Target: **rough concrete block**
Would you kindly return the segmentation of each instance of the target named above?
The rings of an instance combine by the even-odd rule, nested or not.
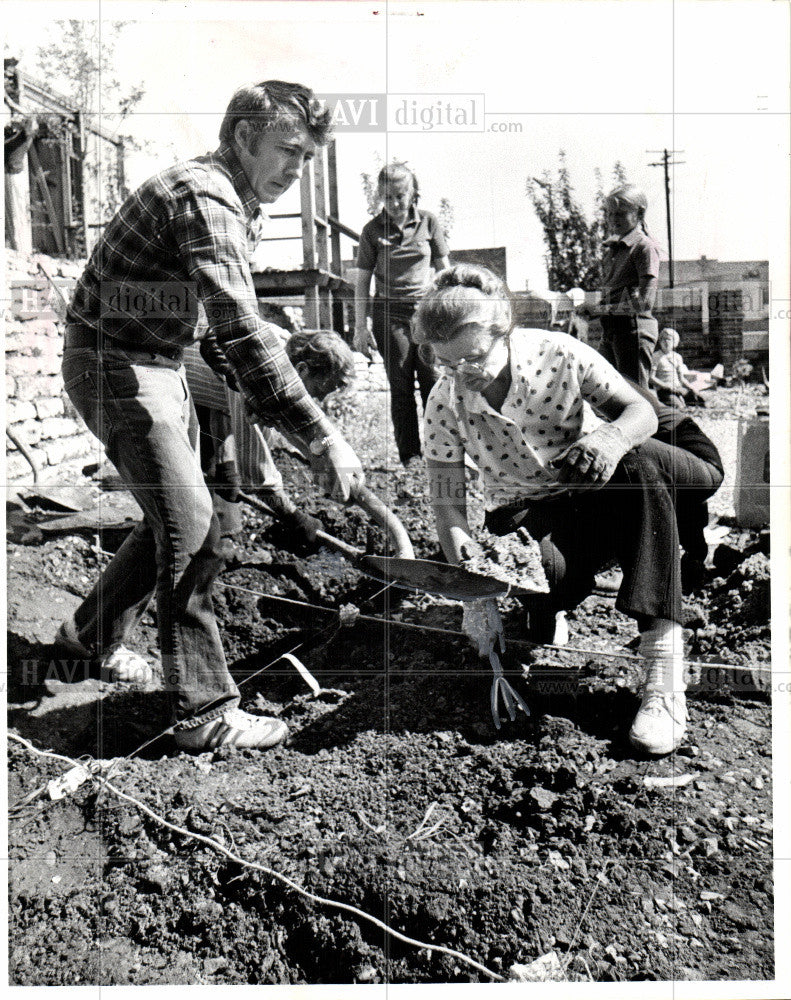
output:
[[[84,427],[80,425],[75,421],[67,417],[59,416],[52,416],[39,421],[41,428],[41,437],[46,440],[53,439],[65,438],[84,431]]]
[[[97,443],[95,438],[88,432],[84,430],[82,432],[67,438],[60,439],[57,443],[63,446],[63,460],[68,460],[73,458],[91,453]]]
[[[12,432],[19,437],[22,442],[29,446],[35,445],[42,439],[43,433],[41,422],[34,418],[26,420],[16,425],[12,428]]]
[[[62,441],[53,441],[48,443],[44,449],[47,463],[52,466],[57,465],[65,459],[66,453],[66,449]]]
[[[20,375],[15,378],[15,391],[10,394],[21,400],[35,401],[44,398],[59,397],[62,389],[62,380],[55,373],[45,375]]]
[[[13,450],[8,450],[6,457],[6,476],[7,480],[17,482],[21,480],[29,481],[32,485],[32,471],[30,465],[20,452]]]
[[[41,415],[37,410],[37,406],[31,402],[27,401],[12,401],[7,402],[6,409],[6,420],[9,425],[13,425],[23,421],[29,420]]]
[[[54,397],[50,398],[38,400],[34,403],[35,413],[41,420],[50,417],[60,416],[64,414],[64,401],[62,397]]]

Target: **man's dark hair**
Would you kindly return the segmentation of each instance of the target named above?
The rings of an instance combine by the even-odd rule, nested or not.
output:
[[[355,360],[351,349],[336,332],[329,330],[304,330],[293,334],[285,345],[286,353],[294,366],[301,362],[307,364],[310,375],[317,380],[323,380],[329,391],[347,386],[354,381],[356,370]]]
[[[248,121],[254,132],[261,133],[279,128],[298,126],[305,128],[313,141],[318,145],[325,145],[330,138],[332,126],[331,112],[318,101],[313,91],[303,85],[273,80],[253,85],[246,85],[235,92],[227,108],[219,133],[220,142],[230,146],[234,141],[236,125],[243,120]]]

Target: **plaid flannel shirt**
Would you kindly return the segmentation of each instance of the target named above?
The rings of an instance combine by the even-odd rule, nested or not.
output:
[[[261,208],[232,149],[223,145],[217,151],[171,167],[149,179],[126,200],[106,228],[77,285],[66,320],[97,330],[97,342],[115,342],[128,348],[180,356],[181,349],[193,339],[199,301],[204,305],[211,331],[238,377],[240,389],[259,419],[305,437],[327,434],[332,427],[305,389],[276,336],[260,318],[248,261],[250,228],[255,226]]]

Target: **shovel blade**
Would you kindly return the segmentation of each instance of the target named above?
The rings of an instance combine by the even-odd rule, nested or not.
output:
[[[420,591],[460,601],[471,601],[504,596],[508,591],[508,584],[471,572],[460,567],[434,561],[367,555],[360,558],[357,565],[360,570],[380,581],[402,588]]]

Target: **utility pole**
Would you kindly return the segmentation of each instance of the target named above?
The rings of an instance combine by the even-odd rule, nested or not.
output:
[[[669,150],[665,149],[661,151],[655,150],[645,152],[655,154],[661,154],[661,161],[650,163],[649,166],[662,166],[664,170],[665,198],[666,206],[667,231],[669,264],[669,287],[674,288],[674,269],[673,262],[671,216],[670,203],[670,188],[669,167],[682,164],[686,161],[671,160],[671,156],[685,152],[681,150]]]

